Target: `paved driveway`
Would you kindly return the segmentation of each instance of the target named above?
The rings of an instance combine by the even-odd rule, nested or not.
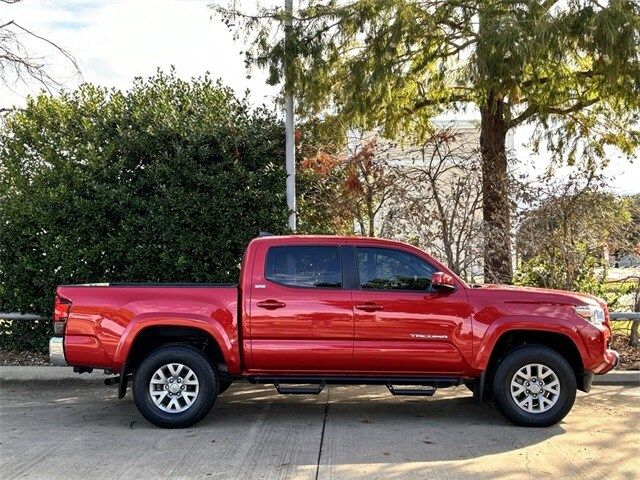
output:
[[[0,367],[0,478],[79,479],[100,478],[309,479],[344,479],[407,478],[432,479],[527,478],[640,479],[640,387],[598,386],[589,394],[579,393],[575,408],[560,425],[545,429],[525,429],[510,425],[490,406],[474,407],[470,394],[464,387],[441,390],[429,399],[390,396],[384,387],[329,387],[319,396],[280,396],[271,388],[238,383],[221,396],[210,415],[196,427],[183,430],[164,430],[152,426],[138,415],[130,395],[119,401],[113,388],[103,386],[100,375],[70,375],[67,369],[48,367]]]

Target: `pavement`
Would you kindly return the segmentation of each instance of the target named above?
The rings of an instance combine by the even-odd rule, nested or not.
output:
[[[384,387],[330,386],[318,396],[278,395],[272,387],[238,383],[220,397],[210,414],[197,426],[182,430],[164,430],[152,426],[137,413],[130,394],[118,401],[115,388],[104,386],[100,373],[76,375],[66,368],[44,367],[0,367],[0,479],[118,479],[122,478],[215,479],[526,479],[531,478],[640,479],[640,387],[628,385],[596,385],[588,395],[579,391],[573,411],[557,426],[541,429],[527,429],[508,424],[490,404],[476,407],[466,387],[439,390],[432,398],[392,397]]]

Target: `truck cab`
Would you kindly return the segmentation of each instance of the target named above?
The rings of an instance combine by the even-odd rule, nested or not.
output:
[[[417,249],[397,242],[347,237],[275,237],[256,240],[249,245],[249,257],[254,259],[253,274],[244,277],[243,288],[245,350],[251,352],[246,361],[247,373],[257,375],[276,372],[280,374],[421,375],[471,375],[473,349],[471,312],[464,284],[443,266]],[[446,271],[450,285],[432,284],[432,274]]]
[[[438,388],[465,384],[479,403],[489,394],[505,416],[518,425],[542,426],[557,423],[571,409],[577,389],[588,391],[594,374],[606,373],[618,363],[618,354],[608,348],[611,333],[606,306],[600,299],[571,292],[489,285],[478,287],[467,284],[428,253],[399,241],[359,237],[323,236],[267,236],[251,240],[245,253],[238,285],[186,284],[175,285],[129,284],[62,286],[58,288],[53,322],[58,336],[51,340],[52,361],[74,365],[79,372],[101,367],[118,374],[121,397],[125,394],[129,379],[133,379],[133,397],[141,413],[150,421],[165,428],[192,425],[209,412],[217,396],[237,380],[273,384],[280,393],[317,394],[328,384],[383,384],[395,395],[433,395]]]

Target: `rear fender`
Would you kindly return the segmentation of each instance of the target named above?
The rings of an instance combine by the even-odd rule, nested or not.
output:
[[[240,374],[240,363],[237,336],[231,339],[220,323],[212,322],[210,317],[189,315],[174,314],[170,316],[148,313],[134,318],[127,326],[122,335],[114,356],[114,370],[119,371],[125,363],[137,336],[145,329],[151,327],[188,327],[197,329],[209,335],[217,344],[222,354],[230,374]]]

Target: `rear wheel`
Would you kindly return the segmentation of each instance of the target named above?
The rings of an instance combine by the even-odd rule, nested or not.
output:
[[[497,368],[493,381],[493,402],[507,419],[519,426],[544,427],[556,424],[566,416],[572,407],[575,400],[577,387],[575,374],[566,359],[550,348],[535,345],[516,348],[507,354]]]
[[[154,351],[144,360],[134,375],[133,390],[134,401],[141,414],[153,424],[166,428],[178,428],[192,426],[206,416],[214,404],[218,391],[218,381],[216,371],[202,354],[196,349],[186,346],[167,346]]]

